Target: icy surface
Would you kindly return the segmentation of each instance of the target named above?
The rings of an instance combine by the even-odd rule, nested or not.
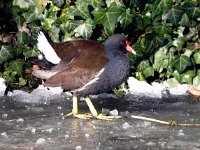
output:
[[[41,149],[45,150],[64,149],[72,150],[77,149],[96,149],[103,150],[107,149],[111,150],[122,149],[171,149],[175,150],[186,149],[200,149],[200,136],[199,127],[169,127],[169,126],[142,120],[133,119],[130,115],[136,115],[158,119],[166,121],[173,119],[180,123],[200,123],[200,103],[191,98],[189,95],[179,96],[166,96],[162,98],[153,98],[129,95],[122,98],[117,98],[111,95],[92,96],[91,98],[99,113],[100,113],[103,108],[109,112],[112,110],[117,110],[118,114],[124,116],[123,119],[118,119],[110,121],[106,121],[93,119],[85,120],[78,119],[71,117],[66,118],[64,114],[69,113],[72,108],[71,96],[64,94],[53,94],[46,100],[41,94],[31,98],[29,94],[21,92],[20,96],[13,95],[8,97],[0,97],[0,149],[6,150],[23,149]],[[89,112],[88,107],[84,101],[80,101],[79,104],[80,113],[85,113]],[[26,102],[30,100],[33,102]]]
[[[17,149],[42,149],[46,150],[63,149],[76,150],[83,149],[97,149],[102,150],[107,149],[111,150],[122,149],[194,149],[200,149],[200,127],[171,127],[164,125],[147,121],[139,120],[131,118],[132,115],[136,115],[168,121],[172,119],[180,123],[200,123],[200,104],[198,100],[187,95],[188,85],[181,85],[175,88],[170,89],[164,84],[152,83],[151,85],[144,82],[140,82],[132,77],[128,80],[130,88],[127,94],[123,98],[118,98],[112,94],[105,94],[90,96],[99,113],[103,112],[112,115],[120,115],[124,118],[110,121],[106,121],[93,119],[85,120],[78,119],[71,117],[65,117],[65,114],[71,112],[72,106],[72,95],[69,93],[64,93],[60,88],[47,88],[41,85],[30,93],[18,90],[8,93],[8,96],[0,96],[0,149],[8,150]],[[89,113],[88,107],[85,103],[83,97],[79,102],[79,109],[80,113]]]

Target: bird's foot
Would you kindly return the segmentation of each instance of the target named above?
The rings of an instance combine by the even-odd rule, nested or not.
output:
[[[88,113],[82,114],[78,114],[71,112],[72,113],[68,113],[66,116],[66,117],[73,116],[80,119],[86,119],[93,118],[93,116],[92,115]]]
[[[101,120],[107,120],[120,119],[123,117],[121,116],[108,116],[104,114],[100,114],[96,116],[94,116],[94,117]]]
[[[93,116],[93,115],[89,113],[81,114],[74,114],[72,111],[70,114],[69,112],[66,116],[66,117],[73,116],[80,119],[92,119],[90,118],[96,119],[94,118],[101,120],[108,120],[119,119],[123,117],[121,116],[108,116],[104,114],[98,114],[97,116]]]

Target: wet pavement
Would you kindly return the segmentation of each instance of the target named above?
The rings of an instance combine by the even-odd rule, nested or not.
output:
[[[84,120],[71,117],[66,118],[64,114],[71,112],[72,104],[71,97],[69,97],[67,101],[65,95],[61,96],[55,96],[48,99],[41,100],[36,102],[33,97],[30,103],[27,98],[26,101],[21,101],[19,97],[0,97],[0,149],[9,150],[15,149],[24,150],[34,149],[39,150],[53,150],[57,149],[62,150],[92,150],[96,149],[103,150],[122,150],[145,149],[200,149],[200,127],[182,127],[170,126],[131,118],[131,115],[138,115],[163,120],[168,121],[172,119],[176,120],[179,123],[200,123],[200,103],[192,98],[188,95],[182,96],[166,96],[162,99],[156,98],[137,97],[130,95],[128,95],[122,98],[116,98],[112,96],[100,96],[90,98],[100,113],[102,108],[112,110],[116,109],[123,118],[110,121],[106,121],[94,119]],[[79,108],[82,114],[90,111],[84,101],[79,101]]]

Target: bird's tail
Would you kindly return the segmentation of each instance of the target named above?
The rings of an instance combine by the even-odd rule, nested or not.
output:
[[[44,31],[40,31],[38,35],[37,42],[38,40],[37,46],[41,53],[41,55],[39,56],[41,60],[45,58],[45,59],[53,64],[58,64],[60,61],[61,60],[57,55],[55,51],[52,46],[53,42],[49,37],[47,33]]]

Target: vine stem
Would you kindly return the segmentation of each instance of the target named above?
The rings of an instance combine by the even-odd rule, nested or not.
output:
[[[131,115],[131,118],[142,120],[153,122],[154,122],[167,125],[172,126],[199,126],[200,128],[200,123],[198,124],[187,124],[177,123],[175,120],[165,121],[152,118],[145,117],[141,116]]]

